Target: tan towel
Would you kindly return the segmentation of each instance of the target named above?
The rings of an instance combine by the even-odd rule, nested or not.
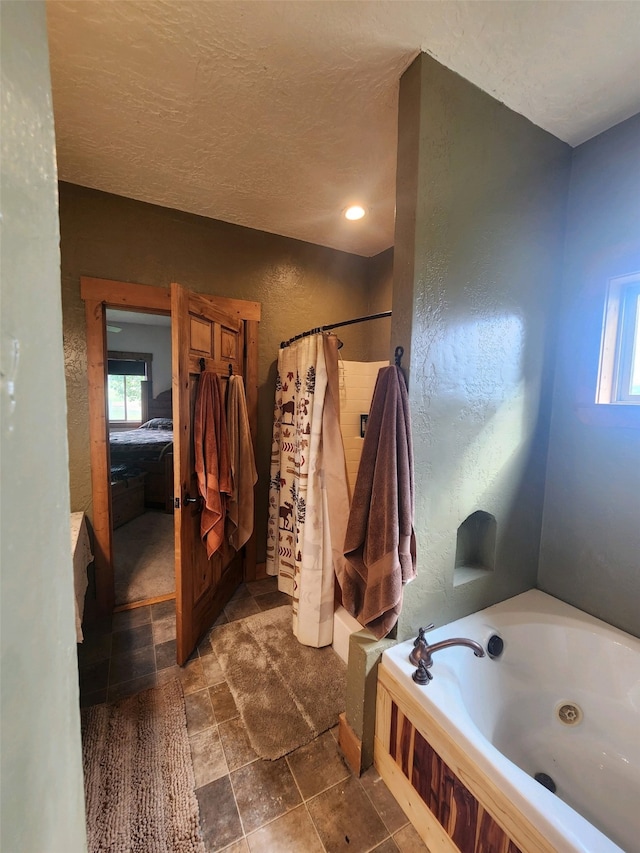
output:
[[[404,377],[397,366],[380,368],[375,386],[351,508],[344,546],[347,568],[339,579],[345,608],[378,638],[385,636],[395,625],[402,606],[403,584],[415,578],[415,538],[413,528],[414,491],[413,474],[413,459],[408,398]]]
[[[227,539],[236,551],[245,544],[253,532],[254,520],[254,486],[258,479],[257,475],[245,397],[244,384],[241,376],[233,375],[229,379],[227,399],[227,428],[232,478],[232,493],[227,503]]]
[[[232,488],[227,432],[220,381],[216,372],[206,371],[200,375],[196,399],[194,425],[195,465],[199,492],[204,500],[204,506],[201,513],[201,536],[206,545],[209,559],[219,549],[224,537],[224,524],[226,504],[226,496],[231,494]]]

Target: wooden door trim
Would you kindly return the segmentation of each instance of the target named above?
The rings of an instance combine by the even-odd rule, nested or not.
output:
[[[197,300],[200,295],[206,299],[214,298],[219,307],[226,313],[233,313],[237,315],[239,320],[252,321],[260,321],[261,317],[261,303],[220,296],[213,294],[196,291],[189,291]]]
[[[168,288],[80,276],[81,298],[85,300],[91,300],[104,303],[108,307],[153,313],[170,314],[170,293]]]
[[[112,530],[112,512],[109,467],[108,427],[105,376],[105,367],[107,359],[105,309],[104,303],[88,299],[85,303],[87,359],[89,430],[93,515],[96,603],[100,616],[111,615],[115,601]]]
[[[172,347],[172,357],[173,421],[185,426],[190,422],[189,399],[184,393],[176,394],[176,386],[185,383],[188,389],[189,381],[189,352],[177,346],[178,341],[188,340],[188,297],[184,288],[172,285],[171,290],[172,320],[171,325]],[[181,472],[187,466],[189,451],[189,441],[186,437],[176,433],[174,428],[174,439],[173,454],[174,494],[180,497],[179,505],[175,510],[175,556],[176,566],[182,565],[182,549],[183,545],[181,519],[184,511]],[[190,609],[184,606],[184,601],[192,602],[192,578],[190,574],[185,577],[189,582],[189,588],[185,590],[184,586],[185,580],[180,583],[176,574],[175,604],[176,610],[176,650],[178,663],[185,662],[192,649],[185,650],[181,627],[188,618],[188,635],[193,634]],[[183,322],[185,328],[180,328]]]
[[[115,600],[113,565],[112,513],[109,468],[109,453],[105,383],[105,371],[107,355],[105,309],[110,306],[129,310],[170,315],[171,301],[169,288],[81,276],[80,281],[81,298],[85,301],[90,456],[91,472],[96,588],[96,604],[100,616],[111,616]],[[258,386],[257,382],[258,340],[258,325],[261,314],[261,304],[212,295],[220,306],[237,314],[239,319],[245,321],[247,343],[245,348],[247,404],[255,454],[256,448]],[[246,546],[245,559],[245,578],[252,581],[256,575],[255,532]],[[251,335],[252,345],[247,342]]]
[[[170,313],[171,304],[170,287],[146,285],[136,283],[81,276],[81,299],[105,303],[106,307],[120,307],[147,312]],[[237,314],[239,320],[260,322],[261,317],[261,304],[258,302],[243,300],[206,293],[200,293],[204,298],[213,297],[224,312]],[[199,291],[191,291],[197,298]]]
[[[245,325],[245,391],[249,423],[252,439],[254,458],[257,458],[258,406],[258,334],[259,324],[259,316],[257,320],[248,320]],[[255,526],[249,539],[245,544],[245,581],[252,581],[257,579],[257,545]],[[255,486],[254,488],[254,506],[255,504]]]
[[[85,300],[89,427],[94,544],[97,611],[105,618],[112,614],[115,602],[111,492],[109,470],[110,463],[105,375],[107,358],[106,307],[118,307],[130,310],[168,315],[170,311],[169,292],[166,288],[80,276],[81,298]]]

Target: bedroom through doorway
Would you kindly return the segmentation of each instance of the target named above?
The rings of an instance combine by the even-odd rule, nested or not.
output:
[[[175,598],[175,542],[173,508],[173,447],[171,321],[169,316],[116,309],[106,309],[107,352],[106,391],[110,460],[109,487],[111,492],[115,610],[125,610]]]

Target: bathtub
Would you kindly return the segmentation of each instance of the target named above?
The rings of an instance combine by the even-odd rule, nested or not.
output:
[[[380,663],[374,753],[376,766],[429,847],[444,851],[520,851],[524,853],[640,853],[640,641],[536,589],[429,632],[429,642],[460,636],[475,639],[486,649],[489,638],[497,634],[505,645],[499,658],[476,658],[470,649],[457,646],[433,654],[432,682],[421,687],[410,679],[414,668],[407,659],[414,642],[406,641],[385,652]],[[556,785],[555,795],[532,777],[544,772]]]

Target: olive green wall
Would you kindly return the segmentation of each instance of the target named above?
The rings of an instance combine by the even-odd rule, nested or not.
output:
[[[560,335],[553,406],[538,586],[554,595],[640,637],[640,408],[594,406],[605,294],[608,277],[640,271],[640,114],[574,149],[567,219],[567,234]],[[615,426],[612,419],[623,415],[628,426]]]
[[[367,284],[368,296],[367,314],[373,314],[380,313],[391,310],[393,294],[393,247],[368,260]],[[366,332],[368,340],[367,361],[380,361],[390,358],[390,345],[393,352],[393,345],[391,341],[391,318],[383,318],[369,323],[366,328]]]
[[[405,589],[405,604],[397,627],[402,640],[429,621],[440,625],[536,585],[547,449],[554,311],[561,280],[564,215],[570,156],[570,148],[424,54],[416,59],[401,79],[392,342],[405,346],[414,439],[418,578]],[[495,568],[472,582],[454,586],[456,539],[458,526],[475,510],[485,510],[497,519]]]
[[[69,457],[72,509],[91,512],[91,493],[87,405],[85,320],[79,280],[82,275],[167,287],[173,280],[200,292],[261,302],[262,310],[259,345],[259,396],[257,524],[258,560],[264,559],[269,464],[276,360],[280,342],[308,328],[369,314],[368,280],[370,261],[361,257],[64,183],[60,184],[60,208],[63,304],[69,439]],[[342,356],[351,360],[369,360],[370,333],[364,324],[338,330],[343,343]],[[385,279],[385,263],[373,260],[375,288]]]
[[[1,297],[1,413],[0,454],[2,459],[1,572],[1,787],[0,848],[8,853],[79,853],[86,850],[73,582],[69,527],[69,500],[60,286],[60,262],[55,147],[44,2],[5,2],[0,5],[0,107],[2,148],[0,181],[2,186]]]

